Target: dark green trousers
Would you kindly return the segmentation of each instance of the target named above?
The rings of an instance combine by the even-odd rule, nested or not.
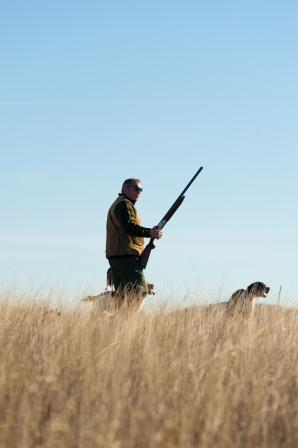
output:
[[[113,281],[115,288],[116,292],[121,297],[128,295],[140,301],[148,294],[148,289],[143,270],[139,265],[137,256],[124,256],[120,257],[109,259],[109,263],[112,269],[113,275]]]

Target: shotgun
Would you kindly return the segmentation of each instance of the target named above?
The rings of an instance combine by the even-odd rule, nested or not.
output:
[[[159,223],[155,228],[162,229],[171,218],[180,206],[185,198],[184,194],[200,173],[204,167],[200,167],[198,171],[195,174],[187,185],[178,197],[173,204]],[[151,252],[151,250],[155,248],[154,242],[154,238],[151,238],[149,242],[142,253],[139,258],[139,264],[142,269],[145,269],[147,265]]]

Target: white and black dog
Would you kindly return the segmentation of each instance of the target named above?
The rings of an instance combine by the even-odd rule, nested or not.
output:
[[[242,315],[244,317],[249,317],[253,314],[255,303],[257,298],[265,298],[270,291],[270,287],[266,286],[263,282],[258,281],[251,284],[245,289],[239,289],[233,293],[228,301],[220,304],[225,306],[226,310],[230,316],[238,315]]]

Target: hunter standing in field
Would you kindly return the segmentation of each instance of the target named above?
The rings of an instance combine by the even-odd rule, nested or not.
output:
[[[112,269],[113,281],[118,298],[121,299],[128,293],[129,297],[140,302],[148,293],[148,287],[144,276],[143,269],[139,266],[138,259],[144,249],[144,238],[148,238],[161,239],[163,231],[155,228],[148,228],[141,226],[141,221],[140,216],[135,208],[135,204],[143,190],[140,179],[130,178],[123,183],[121,192],[111,206],[108,212],[107,221],[106,256]]]

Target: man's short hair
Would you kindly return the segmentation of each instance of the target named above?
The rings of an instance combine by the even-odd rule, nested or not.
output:
[[[122,189],[122,193],[124,189],[124,188],[132,184],[133,183],[137,183],[135,182],[141,183],[141,180],[139,179],[133,178],[129,178],[127,179],[123,182]]]

